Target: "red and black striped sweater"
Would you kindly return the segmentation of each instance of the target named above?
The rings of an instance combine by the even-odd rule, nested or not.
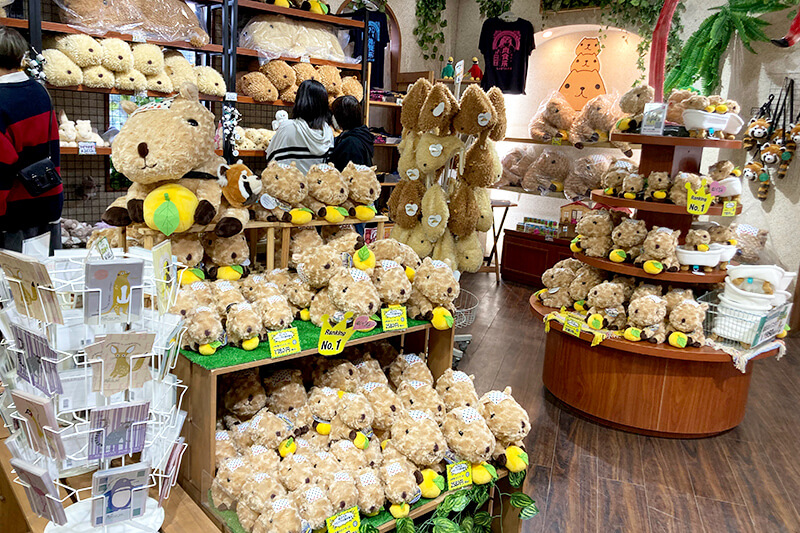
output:
[[[63,185],[58,186],[37,197],[32,197],[23,186],[17,176],[18,170],[47,157],[49,139],[50,155],[60,173],[60,159],[58,127],[54,110],[44,87],[23,73],[19,72],[0,77],[0,231],[14,231],[58,221],[61,216],[63,204]],[[48,140],[48,121],[52,124]]]

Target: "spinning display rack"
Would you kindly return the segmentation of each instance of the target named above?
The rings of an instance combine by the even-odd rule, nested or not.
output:
[[[713,435],[737,426],[744,417],[753,365],[748,365],[744,373],[734,367],[728,354],[708,347],[678,349],[669,345],[627,341],[621,338],[605,339],[598,346],[591,347],[592,334],[582,331],[579,338],[564,332],[559,322],[551,321],[546,343],[543,379],[545,387],[561,401],[592,419],[604,424],[636,433],[673,438],[693,438]],[[698,172],[703,148],[741,148],[740,141],[645,136],[613,133],[611,139],[642,144],[640,171],[647,176],[651,171],[681,172]],[[648,229],[655,225],[680,230],[684,236],[693,219],[683,206],[623,199],[604,195],[601,191],[593,191],[591,199],[609,205],[637,209],[636,218],[646,221]],[[722,281],[726,274],[718,269],[701,275],[688,272],[648,274],[638,267],[575,254],[576,258],[600,269],[655,282],[668,282],[680,285],[710,285]],[[530,300],[532,314],[541,319],[554,310],[541,305],[534,295]],[[774,349],[756,356],[753,360],[774,356],[779,350]],[[721,215],[721,206],[712,206],[708,214]]]

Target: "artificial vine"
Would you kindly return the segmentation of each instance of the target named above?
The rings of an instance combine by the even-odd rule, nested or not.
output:
[[[720,62],[735,33],[749,52],[756,53],[750,44],[754,41],[768,42],[769,39],[763,29],[770,23],[760,19],[756,16],[782,10],[797,5],[799,0],[729,0],[726,4],[711,8],[715,13],[705,19],[695,33],[690,36],[683,47],[679,63],[665,69],[668,73],[665,80],[665,93],[677,87],[688,87],[701,78],[704,94],[712,94],[717,91],[720,83]]]
[[[447,21],[443,18],[443,14],[446,7],[446,0],[416,0],[416,10],[417,26],[414,28],[413,33],[422,51],[424,60],[433,59],[444,61],[443,47],[444,43],[444,35],[443,30],[447,25]]]
[[[504,13],[510,11],[513,0],[476,0],[479,6],[481,16],[488,18],[498,17]]]
[[[396,533],[490,533],[492,521],[503,517],[503,496],[507,497],[511,506],[519,510],[519,519],[527,520],[537,515],[539,511],[534,500],[520,491],[509,493],[502,492],[496,484],[497,479],[495,471],[492,482],[482,485],[476,485],[453,492],[444,497],[430,518],[417,525],[411,518],[402,518],[396,519]],[[499,503],[494,510],[494,514],[480,510],[489,499],[490,487],[495,489]],[[522,487],[527,472],[509,473],[509,484],[516,488]],[[359,533],[378,533],[378,528],[367,520],[362,521]]]
[[[386,8],[387,0],[351,0],[351,7],[355,10],[366,8],[377,8],[378,12],[384,13]]]

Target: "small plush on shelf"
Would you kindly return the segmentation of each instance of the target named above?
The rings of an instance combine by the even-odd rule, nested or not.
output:
[[[623,287],[616,283],[606,281],[597,285],[590,290],[587,297],[587,304],[589,307],[587,319],[587,323],[590,328],[598,330],[603,329],[616,330],[623,329],[626,323],[626,313],[624,305],[625,297]]]
[[[643,252],[634,260],[635,264],[641,266],[649,274],[658,274],[663,271],[674,272],[678,271],[680,267],[676,252],[680,231],[664,227],[653,226],[649,232],[643,244]]]
[[[447,63],[443,69],[442,68],[441,77],[444,79],[453,79],[455,74],[455,70],[453,64],[454,60],[452,56],[447,58]]]
[[[653,343],[663,343],[666,339],[666,320],[667,313],[666,300],[654,295],[646,295],[632,300],[629,304],[627,313],[628,327],[625,331],[624,338],[634,342],[644,340]]]
[[[655,91],[650,85],[639,85],[627,91],[620,99],[619,105],[623,113],[628,115],[618,121],[616,127],[619,131],[626,132],[638,132],[641,128],[645,105],[653,101]]]
[[[482,80],[483,76],[483,72],[480,67],[477,57],[472,57],[472,65],[469,69],[468,72],[470,76],[470,80],[474,81],[478,81]]]

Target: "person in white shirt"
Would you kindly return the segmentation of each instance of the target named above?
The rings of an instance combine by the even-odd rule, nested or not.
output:
[[[328,95],[323,85],[315,80],[306,80],[299,86],[292,112],[292,118],[281,122],[266,151],[267,163],[274,161],[287,164],[294,161],[298,169],[305,173],[314,165],[326,162],[334,145],[334,137],[331,125],[331,116],[328,104]]]

